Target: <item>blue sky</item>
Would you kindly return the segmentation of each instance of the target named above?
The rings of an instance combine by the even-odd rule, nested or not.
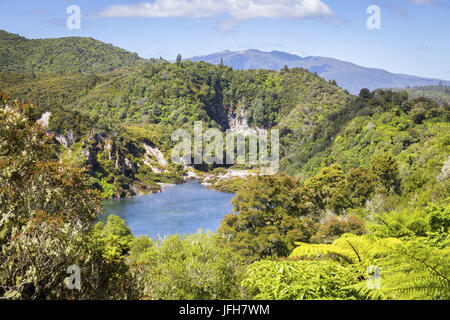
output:
[[[297,53],[302,56],[326,56],[353,62],[364,66],[382,68],[389,71],[450,80],[450,0],[109,0],[0,0],[0,29],[30,38],[40,38],[74,36],[88,36],[133,51],[146,58],[161,56],[171,60],[179,53],[186,57],[226,50],[242,50],[252,48],[268,51],[275,50]],[[68,5],[78,5],[82,11],[81,30],[69,30],[66,26],[66,21],[69,16],[66,12]],[[381,8],[381,30],[369,30],[366,26],[368,15],[365,9],[374,4]]]

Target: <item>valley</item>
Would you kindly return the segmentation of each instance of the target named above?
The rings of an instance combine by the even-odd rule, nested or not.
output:
[[[295,65],[280,68],[233,68],[228,65],[178,59],[173,63],[160,59],[142,59],[137,55],[90,38],[28,39],[0,30],[0,266],[0,299],[61,299],[226,300],[230,299],[297,300],[358,300],[449,299],[450,201],[450,109],[446,84],[402,89],[364,88],[351,93],[334,81],[320,77],[320,73]],[[267,149],[278,150],[279,171],[268,175],[260,164],[196,161],[195,150],[209,146],[207,139],[189,145],[189,160],[175,163],[171,154],[178,146],[174,131],[195,138],[198,125],[226,140],[227,133],[241,133],[250,146],[249,132],[278,130],[279,150],[272,143]],[[83,288],[69,291],[65,285],[67,266],[76,266],[83,272]],[[381,272],[382,287],[366,286],[377,268],[391,272]],[[215,149],[214,158],[227,159],[226,151]],[[280,52],[273,52],[279,59],[294,58]]]

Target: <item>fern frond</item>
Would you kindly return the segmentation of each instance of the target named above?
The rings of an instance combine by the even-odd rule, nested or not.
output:
[[[365,296],[369,299],[450,299],[450,247],[440,249],[429,245],[422,239],[417,239],[413,241],[402,241],[396,238],[388,238],[380,239],[370,235],[359,236],[347,234],[336,240],[331,244],[302,244],[293,251],[290,257],[295,258],[309,257],[334,259],[348,266],[361,266],[365,268],[372,265],[376,266],[381,270],[380,288],[373,290],[364,280],[351,288],[358,291],[360,296]]]
[[[368,266],[376,259],[387,255],[391,251],[386,245],[394,246],[398,246],[401,241],[395,238],[378,239],[369,235],[359,236],[352,234],[344,234],[341,238],[337,239],[331,244],[302,244],[294,250],[289,258],[315,257],[318,258],[327,256],[331,258],[334,258],[340,261],[343,260],[348,264],[362,263],[364,265]]]
[[[384,263],[387,270],[384,275],[385,283],[384,291],[389,294],[401,299],[449,299],[450,295],[450,261],[448,248],[444,249],[438,249],[416,240],[417,241],[404,242],[400,247],[392,248],[389,257]]]

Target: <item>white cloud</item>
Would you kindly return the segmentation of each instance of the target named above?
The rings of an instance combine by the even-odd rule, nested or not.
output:
[[[411,4],[426,6],[436,6],[448,9],[450,9],[450,5],[448,2],[448,0],[445,0],[445,2],[434,0],[409,0]]]
[[[184,0],[157,0],[152,3],[143,3],[132,5],[113,5],[102,10],[99,14],[102,17],[129,17],[152,18],[171,18],[180,17],[201,18],[213,16],[218,14],[226,8],[225,3],[213,0],[194,0],[190,1]]]
[[[419,5],[423,5],[430,6],[435,4],[435,2],[431,0],[410,0],[411,3]]]
[[[251,19],[262,18],[303,19],[311,19],[331,17],[335,15],[328,5],[321,0],[156,0],[152,3],[148,2],[132,5],[114,5],[106,8],[99,12],[98,16],[103,17],[130,17],[153,18],[175,18],[179,17],[190,18],[206,18],[216,16],[223,14],[227,14],[234,19],[242,21]]]
[[[234,19],[224,19],[226,20],[221,20],[216,23],[215,28],[218,30],[226,33],[232,31],[238,26],[240,22],[238,20]]]

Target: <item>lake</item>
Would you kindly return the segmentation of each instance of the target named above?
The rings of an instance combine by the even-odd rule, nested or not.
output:
[[[115,199],[105,201],[104,205],[105,213],[100,216],[99,220],[104,222],[109,215],[113,214],[118,216],[125,220],[130,228],[134,236],[146,235],[153,239],[175,234],[189,234],[197,232],[199,229],[215,231],[217,230],[223,217],[227,214],[232,212],[232,206],[230,202],[236,195],[209,190],[198,181],[190,181],[185,184],[165,186],[163,188],[163,192],[147,195],[139,196],[132,199]]]

